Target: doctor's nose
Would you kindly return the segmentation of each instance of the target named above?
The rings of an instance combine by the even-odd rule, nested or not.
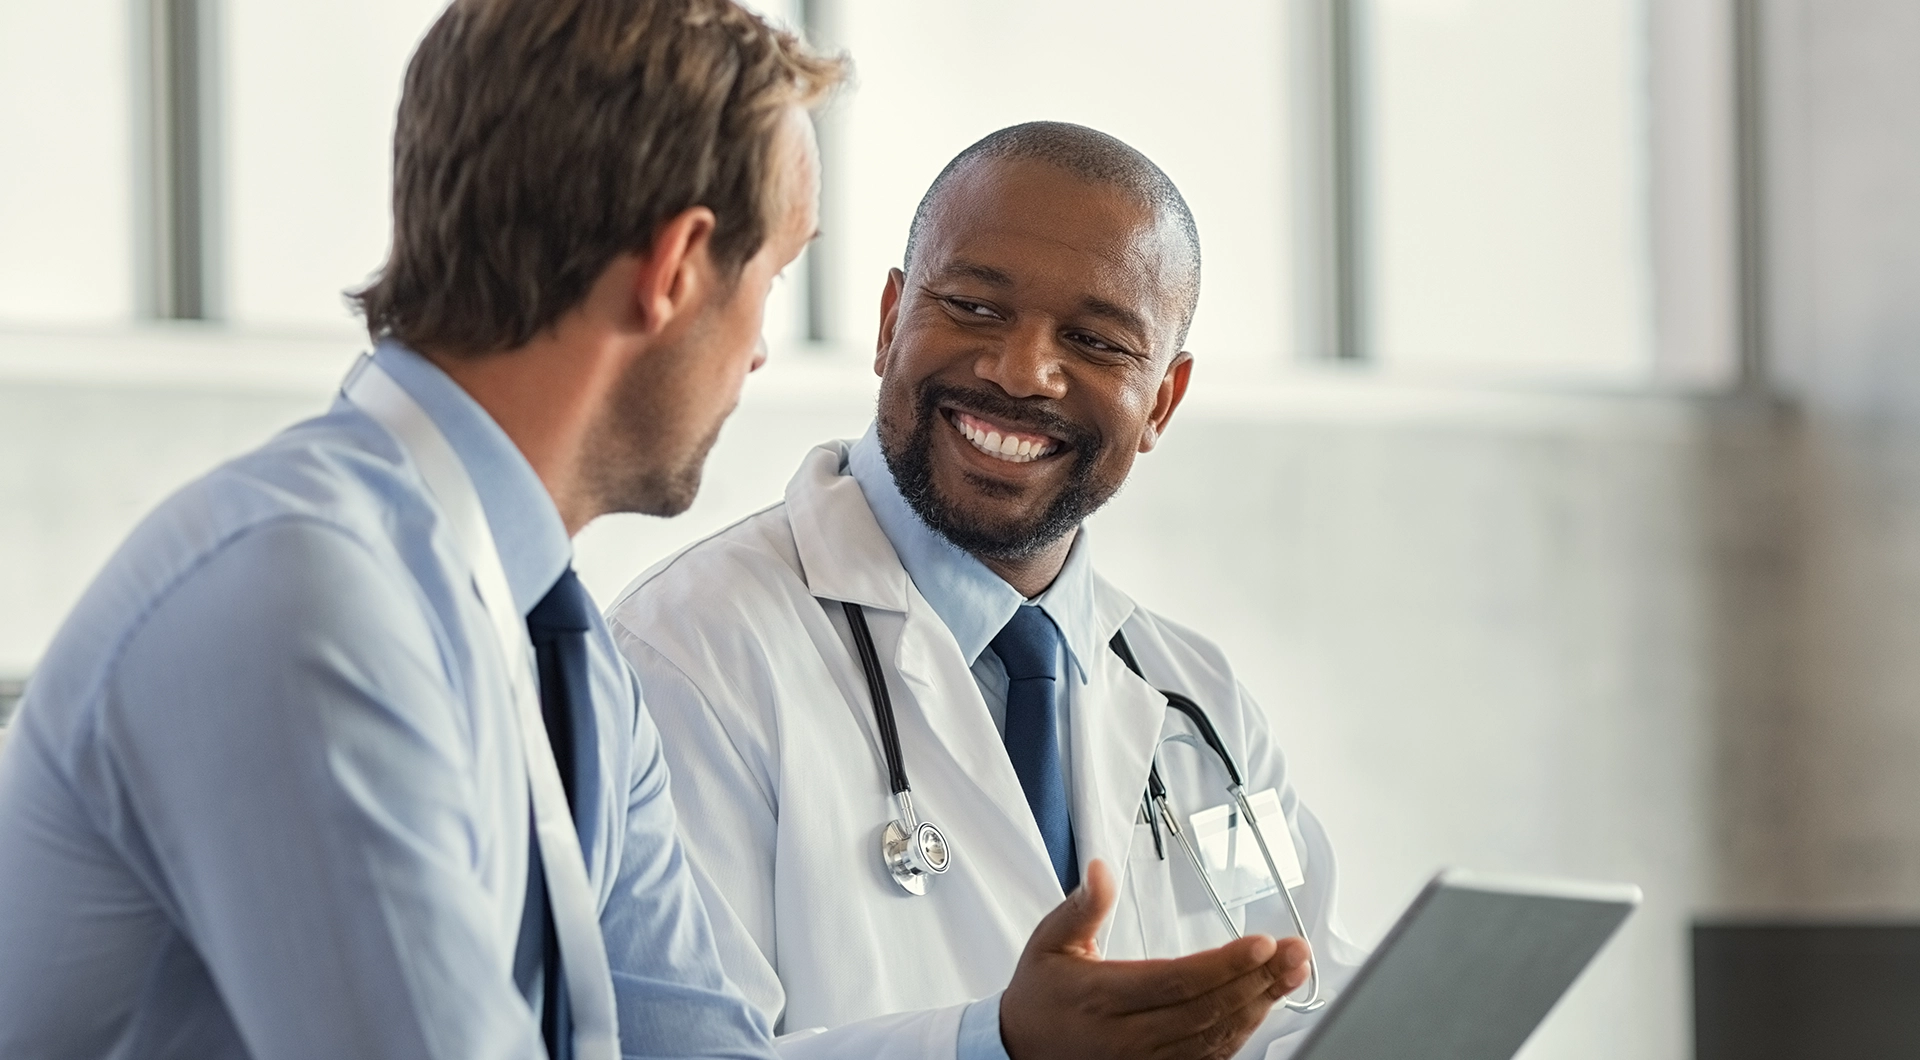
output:
[[[749,368],[749,373],[757,371],[765,365],[769,356],[769,347],[765,336],[762,332],[756,340]]]
[[[1018,329],[996,348],[981,353],[976,361],[975,372],[979,378],[994,383],[1010,397],[1019,398],[1037,397],[1062,398],[1066,391],[1066,376],[1061,360],[1061,352],[1050,329],[1036,327]]]

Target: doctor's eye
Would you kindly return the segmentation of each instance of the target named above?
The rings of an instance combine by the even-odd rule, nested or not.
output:
[[[1086,331],[1076,330],[1066,333],[1065,338],[1088,354],[1104,361],[1120,362],[1133,355],[1131,351]]]
[[[962,314],[993,320],[1002,319],[1001,314],[990,306],[973,300],[956,296],[945,296],[942,301]]]

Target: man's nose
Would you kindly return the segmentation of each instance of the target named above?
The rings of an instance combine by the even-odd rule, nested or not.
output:
[[[769,354],[769,348],[764,332],[757,337],[749,369],[750,373],[759,370],[767,362]]]
[[[1036,326],[1014,330],[1005,343],[982,353],[976,362],[976,376],[993,383],[1010,396],[1016,398],[1039,397],[1060,398],[1065,395],[1067,379],[1062,360],[1063,354],[1050,327]]]

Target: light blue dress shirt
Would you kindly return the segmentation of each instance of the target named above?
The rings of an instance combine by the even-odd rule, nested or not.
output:
[[[859,485],[879,525],[914,584],[957,641],[999,731],[1004,737],[1007,681],[1004,665],[988,647],[1021,606],[1031,603],[1045,611],[1062,633],[1062,657],[1057,668],[1068,692],[1057,715],[1063,772],[1069,791],[1072,785],[1070,714],[1088,679],[1088,664],[1095,652],[1108,650],[1095,629],[1093,581],[1084,528],[1077,534],[1061,571],[1043,593],[1030,600],[970,554],[960,549],[927,525],[903,498],[887,465],[873,425],[849,450],[848,471]],[[958,1044],[960,1060],[1007,1060],[999,1032],[999,998],[997,994],[969,1006],[962,1019]]]
[[[327,414],[297,426],[178,492],[140,525],[82,597],[33,677],[0,760],[0,1055],[9,1058],[527,1060],[545,1055],[531,1003],[513,977],[528,872],[530,813],[505,672],[465,566],[407,457],[377,423],[342,399]],[[678,841],[660,745],[633,678],[602,625],[590,634],[593,719],[577,719],[576,811],[614,976],[623,1051],[627,1057],[769,1057],[768,1027],[725,978]],[[570,543],[549,495],[512,442],[468,395],[425,359],[388,343],[375,359],[431,416],[471,474],[523,615],[569,564]]]

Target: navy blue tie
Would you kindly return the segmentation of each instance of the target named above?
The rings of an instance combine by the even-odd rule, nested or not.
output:
[[[1054,622],[1038,607],[1024,604],[990,644],[1005,667],[1008,679],[1003,740],[1063,890],[1070,892],[1077,886],[1079,876],[1058,732],[1059,689],[1058,670],[1062,639]]]
[[[526,617],[535,654],[542,712],[568,803],[577,822],[580,816],[576,792],[579,755],[592,752],[593,735],[587,638],[597,609],[570,567]],[[516,960],[516,975],[524,989],[529,988],[532,967],[543,969],[542,1033],[552,1060],[571,1060],[572,1036],[557,938],[547,898],[538,850],[535,845],[521,936],[522,955]]]

